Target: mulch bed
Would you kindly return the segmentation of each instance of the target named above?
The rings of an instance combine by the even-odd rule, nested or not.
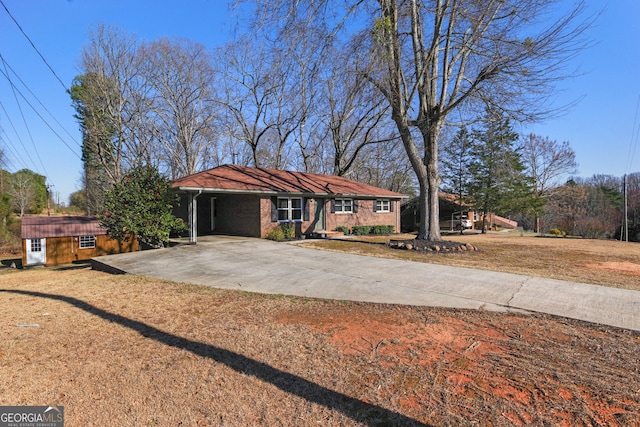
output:
[[[392,248],[406,250],[414,250],[422,252],[443,253],[453,253],[460,252],[477,251],[478,248],[468,243],[463,243],[451,241],[435,241],[420,239],[414,239],[412,240],[392,240],[387,244]]]

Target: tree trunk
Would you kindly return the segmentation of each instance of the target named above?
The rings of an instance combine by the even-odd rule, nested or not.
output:
[[[434,241],[442,240],[440,232],[439,221],[439,193],[440,177],[438,171],[438,161],[437,140],[438,130],[437,125],[432,125],[423,135],[425,150],[425,156],[424,163],[426,170],[426,179],[428,214],[424,219],[427,225],[423,239]]]
[[[438,241],[441,240],[439,225],[439,199],[438,195],[439,179],[437,164],[438,159],[437,154],[437,137],[431,140],[426,140],[427,136],[432,137],[433,132],[426,132],[422,134],[425,139],[424,144],[430,148],[424,151],[429,154],[423,159],[420,155],[412,136],[406,119],[394,111],[393,118],[397,126],[402,141],[417,178],[419,189],[418,203],[419,211],[419,231],[416,238],[418,239]]]

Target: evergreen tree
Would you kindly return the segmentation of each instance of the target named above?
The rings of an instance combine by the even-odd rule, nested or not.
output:
[[[85,207],[88,214],[93,215],[103,210],[105,193],[118,178],[114,172],[117,168],[116,163],[114,141],[116,130],[110,118],[109,108],[110,100],[100,93],[98,80],[104,80],[104,78],[96,74],[90,73],[76,77],[69,92],[72,99],[72,104],[76,111],[75,117],[79,122],[83,137],[82,148],[83,174],[85,197]],[[114,91],[112,96],[116,96]],[[109,86],[105,84],[101,86]]]
[[[516,145],[519,136],[512,128],[508,119],[492,117],[488,115],[482,128],[472,133],[472,137],[474,141],[473,158],[470,163],[469,170],[472,176],[469,188],[470,197],[475,209],[483,214],[482,233],[486,232],[487,226],[486,222],[488,213],[494,213],[504,215],[516,212],[523,212],[535,204],[530,180],[526,175],[519,151]]]
[[[468,195],[469,186],[472,179],[471,166],[473,158],[472,151],[472,136],[467,128],[463,126],[448,143],[444,145],[440,157],[442,177],[442,189],[446,192],[458,195],[458,203],[462,208],[463,202],[463,198]]]
[[[119,240],[125,240],[136,236],[143,245],[156,248],[163,247],[168,242],[170,233],[174,231],[181,231],[186,228],[183,221],[173,216],[172,209],[178,198],[177,194],[171,190],[171,184],[169,180],[159,174],[156,168],[146,165],[140,165],[133,168],[125,176],[122,181],[112,186],[105,195],[105,211],[100,214],[101,224],[108,230],[108,234],[113,238]]]

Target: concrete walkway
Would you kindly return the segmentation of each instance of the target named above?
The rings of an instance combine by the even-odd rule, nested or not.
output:
[[[94,268],[156,277],[172,281],[199,284],[220,288],[274,294],[367,302],[494,310],[519,310],[539,312],[640,331],[640,292],[585,284],[496,272],[322,251],[259,239],[224,236],[200,239],[197,245],[186,245],[165,249],[99,257],[91,261]]]

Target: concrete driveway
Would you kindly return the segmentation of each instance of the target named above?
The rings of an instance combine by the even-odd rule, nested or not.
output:
[[[540,312],[640,331],[640,292],[585,284],[496,272],[322,251],[260,239],[226,236],[214,236],[199,240],[198,245],[185,245],[164,249],[98,257],[91,261],[94,268],[118,272],[151,276],[167,280],[261,293],[368,302],[491,310],[518,310]]]

